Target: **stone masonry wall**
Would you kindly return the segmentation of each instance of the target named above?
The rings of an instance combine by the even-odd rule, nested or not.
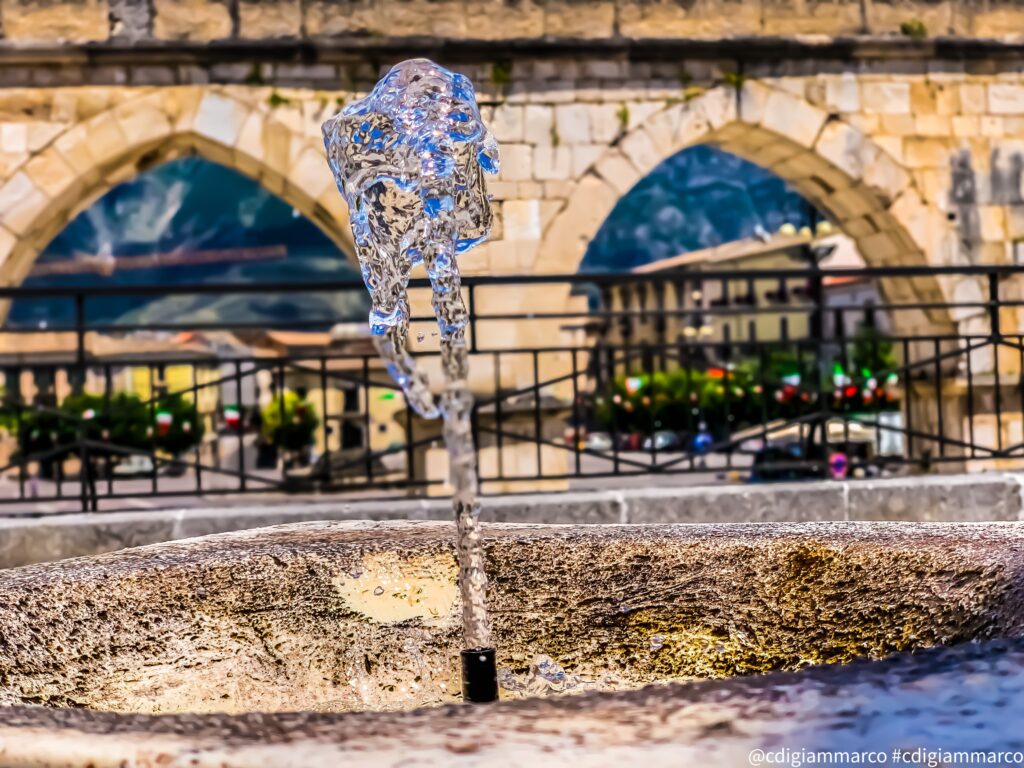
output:
[[[697,39],[765,35],[811,35],[904,34],[1006,38],[1024,29],[1024,4],[1018,0],[996,2],[844,0],[699,0],[695,2],[622,0],[528,0],[513,3],[487,0],[5,0],[0,5],[4,40],[17,44],[31,43],[155,41],[194,42],[351,36],[364,38],[423,37],[488,40],[553,38],[584,39],[692,38]]]
[[[748,68],[738,73],[735,61],[684,60],[667,63],[630,62],[620,58],[521,58],[509,67],[499,63],[458,64],[477,84],[484,113],[502,146],[503,170],[490,186],[499,216],[492,242],[462,257],[467,273],[573,272],[588,242],[616,201],[642,176],[682,147],[713,142],[776,172],[828,212],[858,243],[866,260],[872,265],[1015,263],[1024,242],[1024,78],[1019,67],[997,68],[974,63],[878,62],[845,69],[834,62],[801,62]],[[322,158],[319,123],[370,86],[384,65],[307,65],[246,64],[248,83],[238,68],[191,72],[179,67],[122,70],[124,85],[0,88],[0,281],[16,285],[40,250],[74,214],[115,183],[177,153],[196,152],[252,175],[322,226],[345,249],[348,241],[345,213]],[[918,296],[939,290],[960,300],[980,297],[978,285],[968,281],[937,286],[922,282],[914,288]],[[497,292],[496,301],[516,300],[506,292]],[[293,87],[312,78],[315,87]]]

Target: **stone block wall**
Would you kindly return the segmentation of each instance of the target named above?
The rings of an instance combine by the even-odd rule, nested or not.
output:
[[[679,486],[567,492],[485,497],[481,516],[487,523],[552,524],[797,523],[820,521],[901,521],[967,523],[1024,520],[1024,499],[1020,474],[991,474],[981,475],[919,476],[881,480],[803,482],[794,484]],[[451,520],[451,504],[446,498],[369,501],[279,504],[151,510],[0,519],[0,569],[115,551],[123,548],[225,532],[314,520]]]
[[[179,152],[196,151],[254,177],[312,218],[344,249],[349,244],[344,210],[322,162],[318,125],[326,116],[363,93],[396,58],[427,54],[468,74],[477,85],[483,110],[502,146],[503,170],[491,187],[498,214],[492,242],[462,258],[466,273],[574,272],[589,241],[618,199],[657,164],[686,146],[709,142],[746,157],[785,178],[840,224],[872,265],[1016,263],[1024,249],[1024,57],[1013,32],[1024,28],[1024,0],[992,3],[845,0],[839,2],[620,0],[537,0],[512,4],[481,0],[0,0],[0,158],[0,284],[17,284],[38,252],[75,213],[113,184]],[[983,290],[972,280],[939,282],[922,280],[884,286],[890,299],[976,298]],[[915,318],[912,325],[984,330],[982,318],[933,314]],[[551,288],[545,302],[563,305],[569,298]],[[537,323],[529,336],[549,339],[552,329]],[[498,39],[530,41],[529,50]]]
[[[828,36],[904,34],[912,37],[947,36],[1009,38],[1024,27],[1024,3],[1014,0],[995,3],[962,2],[955,0],[905,0],[895,3],[872,0],[699,0],[695,2],[624,0],[526,0],[512,4],[495,0],[3,0],[0,6],[4,39],[17,44],[146,41],[201,43],[212,41],[249,41],[343,37],[366,38],[438,38],[450,40],[498,40],[556,38],[578,40],[686,38],[705,41],[734,37],[809,35]]]

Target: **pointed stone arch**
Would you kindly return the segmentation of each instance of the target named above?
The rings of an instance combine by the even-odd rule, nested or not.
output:
[[[925,266],[951,263],[957,237],[938,208],[924,204],[910,174],[867,134],[790,92],[749,81],[739,89],[721,85],[691,100],[666,106],[614,141],[576,182],[566,202],[543,234],[536,271],[551,273],[575,273],[587,247],[619,199],[660,163],[689,146],[707,143],[737,155],[775,173],[835,221],[845,234],[853,238],[869,266]],[[889,301],[938,301],[952,289],[933,278],[923,277],[907,281],[883,281],[882,289]],[[949,314],[942,310],[928,320],[950,327]]]
[[[0,285],[19,285],[39,254],[69,221],[114,186],[159,163],[193,153],[249,176],[314,222],[351,259],[354,253],[346,208],[326,164],[319,128],[324,115],[304,107],[276,107],[264,89],[246,89],[240,93],[209,87],[176,87],[144,91],[60,132],[0,180]]]

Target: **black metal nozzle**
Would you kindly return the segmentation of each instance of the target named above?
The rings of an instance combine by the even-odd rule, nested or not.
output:
[[[496,664],[496,653],[494,648],[479,648],[475,649],[466,649],[461,652],[462,690],[464,701],[478,703],[488,703],[498,700],[498,690]]]

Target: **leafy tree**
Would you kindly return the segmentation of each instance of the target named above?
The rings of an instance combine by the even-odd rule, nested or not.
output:
[[[6,403],[6,391],[0,387],[0,429],[11,435],[17,434],[17,413],[15,409]]]
[[[663,430],[695,432],[702,421],[714,432],[726,433],[729,425],[733,427],[759,417],[763,393],[756,383],[749,365],[731,368],[711,367],[705,369],[683,368],[670,371],[617,377],[609,393],[598,398],[596,416],[598,421],[624,432]]]
[[[196,415],[193,404],[180,394],[174,394],[160,398],[155,405],[156,412],[169,414],[171,418],[170,427],[165,431],[157,428],[154,440],[159,449],[176,456],[197,445],[202,439],[205,427],[202,418]]]
[[[282,395],[278,395],[262,409],[261,437],[267,442],[285,450],[300,451],[313,444],[319,420],[311,403],[305,398],[290,390],[286,390]]]

